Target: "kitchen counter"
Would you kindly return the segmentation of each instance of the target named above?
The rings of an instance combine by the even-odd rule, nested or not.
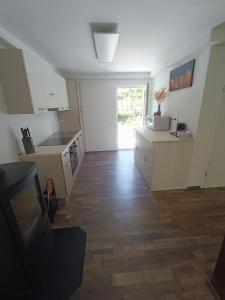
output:
[[[83,132],[79,131],[76,131],[78,132],[57,132],[50,136],[49,138],[65,137],[69,137],[71,138],[69,142],[65,145],[61,145],[43,146],[35,146],[35,153],[29,154],[22,154],[22,156],[28,156],[53,155],[60,155],[64,153],[71,143],[77,139],[81,134]]]
[[[64,203],[68,200],[75,180],[79,169],[82,162],[85,151],[85,147],[82,132],[83,131],[73,132],[74,133],[68,132],[57,132],[49,137],[49,139],[56,139],[65,138],[64,140],[68,144],[60,145],[50,145],[39,146],[35,146],[35,153],[29,154],[22,154],[20,157],[21,160],[26,161],[34,161],[36,164],[39,178],[42,190],[46,189],[46,183],[49,177],[53,179],[57,197],[60,203]],[[76,150],[75,147],[70,148],[74,141],[76,144]]]
[[[136,128],[135,130],[140,134],[147,140],[154,143],[159,142],[185,142],[189,141],[193,142],[194,141],[193,137],[186,137],[180,138],[182,137],[176,137],[170,134],[170,131],[154,131],[150,129],[146,128]]]
[[[73,138],[76,134],[80,132],[81,131],[71,132],[60,131],[56,132],[50,136],[48,137],[51,138],[64,137],[68,138],[66,137],[70,137]]]
[[[134,151],[134,159],[139,169],[152,191],[182,189],[188,188],[188,177],[193,148],[194,140],[192,137],[179,138],[169,134],[169,131],[155,131],[146,128],[142,129],[136,129],[136,145]]]

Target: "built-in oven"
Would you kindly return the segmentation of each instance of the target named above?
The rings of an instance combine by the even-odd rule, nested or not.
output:
[[[74,174],[77,168],[78,164],[77,146],[76,141],[75,141],[70,145],[69,150],[70,159],[72,174]]]

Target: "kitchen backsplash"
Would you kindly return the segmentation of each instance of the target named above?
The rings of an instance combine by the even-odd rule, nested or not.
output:
[[[22,127],[29,127],[30,133],[33,139],[34,145],[37,145],[53,133],[59,130],[58,121],[57,115],[56,112],[47,112],[47,113],[19,115],[9,115],[10,123],[13,131],[14,137],[17,142],[19,151],[24,151],[23,146],[21,141],[22,135],[20,129]]]

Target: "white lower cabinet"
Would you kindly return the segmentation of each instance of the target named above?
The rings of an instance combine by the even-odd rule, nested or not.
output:
[[[164,137],[160,136],[160,132],[156,133],[152,133],[148,129],[140,131],[136,131],[136,145],[134,153],[134,159],[141,173],[152,191],[164,190],[181,189],[187,188],[187,181],[189,172],[189,168],[193,145],[193,139],[186,139],[171,138],[169,135],[167,140],[166,137],[165,132],[161,133]]]
[[[31,161],[35,161],[37,166],[40,183],[43,191],[45,189],[46,183],[48,178],[52,178],[54,182],[57,197],[61,203],[65,203],[68,200],[78,172],[80,166],[84,155],[84,150],[79,145],[82,138],[82,133],[80,132],[73,137],[71,137],[71,140],[67,146],[45,146],[35,147],[36,152],[32,154],[25,154],[21,155],[21,160]],[[78,146],[78,166],[73,175],[72,173],[71,164],[70,160],[69,147],[75,141]]]
[[[74,179],[73,181],[73,176],[71,168],[69,152],[69,149],[67,149],[62,155],[62,165],[63,169],[64,177],[66,188],[67,194],[69,195],[73,185]]]
[[[85,150],[84,152],[84,144],[83,135],[81,134],[77,140],[77,147],[78,163],[80,164],[82,162]]]
[[[136,139],[136,145],[134,153],[136,163],[139,167],[143,175],[149,186],[151,186],[152,178],[152,144],[151,142],[147,142],[140,134]]]

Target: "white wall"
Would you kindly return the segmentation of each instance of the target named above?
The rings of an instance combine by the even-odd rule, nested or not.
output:
[[[49,112],[40,114],[12,115],[7,115],[7,109],[4,97],[1,86],[0,87],[0,162],[10,162],[18,160],[18,153],[24,151],[21,140],[22,136],[20,129],[22,127],[29,127],[33,140],[36,145],[53,133],[58,130],[58,123],[57,114],[54,112]]]
[[[192,131],[194,137],[196,135],[200,110],[204,86],[208,63],[209,58],[210,48],[206,47],[201,50],[199,54],[191,56],[185,58],[181,61],[179,61],[179,66],[187,62],[194,58],[196,59],[195,70],[193,84],[191,88],[182,89],[177,91],[170,92],[169,97],[162,103],[161,108],[163,115],[167,115],[173,118],[176,118],[179,111],[179,116],[178,121],[183,122],[187,124],[187,128]],[[169,87],[169,78],[171,70],[178,66],[178,64],[174,64],[174,65],[161,71],[154,77],[152,81],[152,86],[154,92],[162,87]],[[151,113],[153,114],[157,109],[157,103],[154,99],[151,103]],[[172,122],[172,130],[176,126],[176,122]]]
[[[86,151],[100,151],[117,150],[117,113],[116,90],[117,87],[123,85],[139,85],[148,83],[148,79],[84,79],[79,81],[81,99],[83,110],[83,117],[85,136],[86,147]]]
[[[54,112],[45,112],[47,113],[34,114],[10,115],[9,117],[12,130],[14,138],[16,141],[18,145],[20,150],[24,151],[21,139],[22,135],[20,129],[22,127],[29,127],[31,135],[33,139],[34,144],[37,145],[42,141],[44,140],[50,135],[54,133],[59,129],[58,125],[58,121],[57,114]]]

